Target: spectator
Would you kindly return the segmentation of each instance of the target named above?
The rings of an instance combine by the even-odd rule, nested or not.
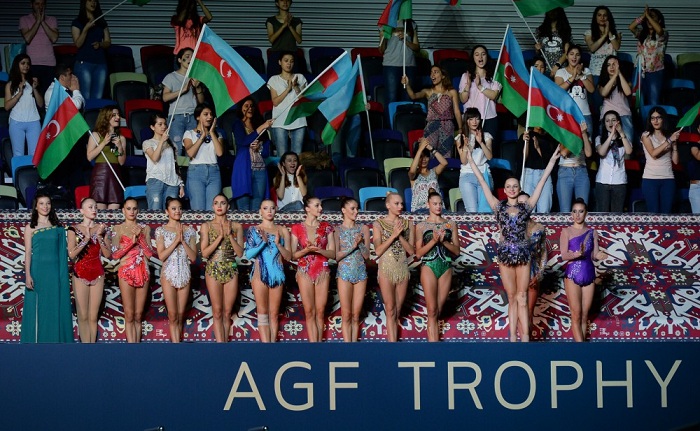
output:
[[[587,168],[586,157],[593,157],[593,149],[590,141],[586,122],[582,121],[581,127],[583,142],[583,150],[577,155],[573,155],[568,149],[563,148],[561,152],[561,157],[559,161],[559,167],[556,187],[560,210],[561,213],[570,212],[572,203],[574,197],[581,198],[587,203],[590,191],[590,181]]]
[[[295,100],[297,96],[308,83],[302,74],[293,73],[295,60],[293,52],[283,52],[278,62],[281,67],[281,73],[270,78],[267,85],[270,90],[273,106],[272,117],[276,119],[275,124],[271,129],[272,133],[272,138],[276,148],[276,155],[280,156],[289,150],[288,142],[291,138],[291,151],[297,154],[301,153],[307,124],[306,117],[298,118],[289,124],[285,124],[286,113],[289,107]]]
[[[72,38],[78,50],[75,60],[74,71],[83,87],[83,94],[86,99],[98,99],[102,98],[107,76],[107,64],[105,51],[111,44],[111,39],[109,29],[104,18],[95,19],[103,14],[98,0],[80,0],[80,10],[77,18],[73,20],[71,30]]]
[[[646,204],[647,212],[667,214],[671,212],[672,205],[675,194],[675,181],[671,163],[679,163],[677,143],[680,134],[680,130],[672,133],[667,118],[667,113],[663,108],[656,106],[651,109],[647,120],[646,129],[641,138],[646,160],[642,177],[642,190]]]
[[[465,135],[461,135],[458,150],[461,163],[459,186],[466,212],[491,212],[486,199],[485,192],[480,189],[477,176],[475,174],[469,161],[468,154],[480,171],[489,187],[493,188],[493,182],[487,161],[493,158],[492,145],[492,137],[490,133],[482,131],[482,118],[477,108],[467,108],[464,115]]]
[[[417,65],[414,53],[420,53],[420,47],[416,23],[412,20],[406,20],[406,26],[407,38],[405,38],[404,31],[404,23],[401,19],[397,24],[397,27],[393,29],[389,38],[385,38],[383,30],[380,30],[380,40],[379,49],[383,56],[383,79],[385,92],[384,97],[384,106],[388,107],[389,103],[395,102],[402,98],[404,93],[400,87],[401,83],[402,71],[404,64],[403,46],[405,41],[406,46],[405,67],[405,74],[411,82],[415,82],[416,67]]]
[[[5,84],[4,99],[4,109],[10,112],[9,121],[9,130],[12,148],[13,156],[25,155],[25,138],[27,143],[28,155],[34,155],[41,130],[39,110],[44,104],[43,96],[38,90],[38,79],[32,75],[31,67],[31,60],[27,54],[19,54],[14,58],[9,75],[9,81]]]
[[[212,15],[205,5],[202,0],[178,0],[178,4],[175,13],[171,18],[171,25],[175,32],[175,47],[173,52],[177,55],[184,49],[188,48],[194,50],[197,41],[203,25],[212,20]],[[199,17],[197,8],[198,4],[201,7],[204,17]]]
[[[428,199],[430,190],[439,190],[438,177],[444,170],[448,163],[442,154],[430,145],[429,141],[424,138],[420,138],[419,144],[408,173],[412,188],[411,212],[428,212]],[[430,159],[433,155],[439,163],[436,167],[429,169],[428,167]]]
[[[530,196],[534,192],[535,188],[544,174],[547,164],[558,145],[543,129],[537,127],[523,133],[522,138],[526,146],[525,155],[525,167],[522,188],[523,192]],[[548,177],[544,185],[540,196],[533,211],[539,213],[549,213],[552,207],[553,191],[552,177]]]
[[[493,80],[495,66],[495,62],[491,59],[485,46],[481,45],[477,45],[472,50],[472,62],[470,63],[469,70],[462,75],[459,86],[459,94],[460,100],[463,104],[464,112],[469,108],[475,108],[479,110],[482,119],[484,119],[482,126],[483,130],[493,136],[497,136],[498,128],[498,122],[495,102],[498,98],[502,88],[501,84]]]
[[[66,91],[78,110],[82,110],[85,104],[85,100],[80,90],[80,84],[77,77],[73,73],[71,67],[61,62],[55,69],[55,77],[59,83]],[[52,81],[45,93],[44,99],[47,109],[55,86],[55,81]]]
[[[634,132],[632,118],[632,114],[627,97],[632,93],[630,85],[620,70],[619,60],[616,56],[610,55],[605,60],[598,84],[598,90],[603,99],[600,119],[603,120],[603,113],[610,111],[615,111],[621,119],[625,137],[626,135],[631,143],[632,141]],[[604,130],[604,123],[600,129]]]
[[[223,145],[216,131],[216,119],[210,105],[201,102],[195,109],[194,114],[197,124],[196,130],[186,130],[183,140],[183,145],[190,161],[187,178],[187,193],[189,197],[191,209],[197,211],[205,211],[208,202],[213,202],[216,195],[221,193],[221,180],[217,157],[223,156]]]
[[[183,197],[185,193],[184,184],[177,171],[177,161],[175,155],[175,148],[168,135],[166,121],[162,114],[156,113],[151,116],[150,127],[154,134],[153,138],[143,142],[142,148],[146,157],[147,166],[146,171],[146,195],[149,210],[164,210],[166,198]]]
[[[689,197],[692,213],[696,214],[700,213],[700,142],[691,144],[691,157],[687,164],[686,169],[690,180],[689,191]],[[698,128],[698,133],[700,133],[700,125]]]
[[[627,188],[627,178],[625,168],[625,155],[632,155],[633,148],[629,138],[622,127],[620,115],[614,111],[607,111],[603,118],[603,133],[595,139],[595,146],[600,159],[599,169],[596,176],[595,197],[598,212],[623,212]]]
[[[172,137],[176,150],[176,157],[182,154],[182,143],[184,132],[195,128],[197,124],[193,114],[198,103],[205,102],[204,91],[199,81],[191,78],[186,78],[186,74],[190,63],[192,59],[193,49],[189,48],[184,48],[178,52],[176,59],[180,66],[177,70],[170,73],[163,79],[163,101],[170,104],[168,118],[169,129],[168,134]],[[183,85],[185,78],[188,81]],[[174,103],[177,99],[177,105]]]
[[[269,199],[268,177],[264,159],[269,156],[270,150],[269,134],[265,133],[272,124],[272,120],[264,121],[258,110],[255,101],[251,96],[239,101],[238,119],[234,120],[233,133],[237,150],[231,177],[232,197],[235,201],[238,210],[249,211],[259,209],[263,199]]]
[[[637,53],[643,60],[643,77],[641,85],[644,104],[653,106],[660,103],[660,95],[663,85],[664,58],[669,36],[665,28],[665,20],[663,14],[657,9],[650,8],[646,6],[643,14],[630,23],[629,29],[637,39]]]
[[[535,49],[543,55],[550,70],[550,76],[554,77],[556,73],[562,66],[565,61],[571,40],[571,27],[565,13],[563,8],[559,7],[546,13],[543,22],[536,30],[536,40]]]
[[[33,71],[34,76],[39,79],[39,91],[43,94],[53,80],[54,73],[54,69],[56,65],[56,60],[53,49],[53,44],[58,40],[59,34],[57,21],[55,17],[45,15],[46,0],[30,0],[30,4],[32,9],[32,13],[21,17],[19,21],[19,29],[23,37],[26,44],[26,53],[31,58]]]
[[[577,45],[570,45],[566,53],[567,62],[566,66],[557,71],[554,79],[555,83],[568,92],[579,108],[584,116],[589,131],[593,130],[592,114],[588,102],[588,93],[592,93],[595,89],[590,69],[584,66],[581,60],[581,48]]]
[[[303,167],[299,162],[297,153],[292,152],[286,152],[281,156],[276,175],[273,181],[273,186],[276,191],[277,199],[277,206],[280,212],[285,211],[298,211],[303,210],[303,199],[307,192],[307,177]]]
[[[90,196],[97,204],[97,209],[119,209],[124,199],[123,187],[119,180],[120,168],[126,161],[125,147],[126,143],[125,137],[120,134],[120,126],[121,118],[117,107],[105,107],[100,110],[95,126],[87,145],[87,160],[96,162],[91,172],[90,186]]]
[[[285,51],[295,53],[297,50],[298,44],[302,44],[302,20],[292,15],[289,11],[293,0],[275,0],[275,4],[278,10],[278,14],[270,17],[266,20],[266,27],[269,41],[272,45],[272,51],[281,52]]]

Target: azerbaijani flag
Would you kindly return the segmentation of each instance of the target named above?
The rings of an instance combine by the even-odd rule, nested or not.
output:
[[[362,82],[359,69],[360,65],[360,61],[355,61],[354,66],[347,76],[342,77],[343,81],[342,87],[332,96],[322,102],[318,109],[328,121],[321,134],[322,140],[325,145],[331,145],[335,138],[345,119],[350,116],[354,115],[365,110],[365,105]]]
[[[344,83],[342,77],[347,75],[352,68],[352,62],[344,51],[329,67],[320,74],[301,92],[299,96],[292,104],[287,114],[284,124],[288,125],[299,118],[307,117],[317,110],[321,103],[341,89]]]
[[[514,4],[522,16],[526,17],[543,14],[558,7],[565,8],[574,5],[574,0],[513,0]]]
[[[47,108],[47,112],[32,161],[38,169],[39,176],[43,179],[47,178],[69,154],[75,144],[90,128],[63,87],[58,81],[54,79],[54,89]]]
[[[445,0],[445,2],[449,4],[451,6],[456,6],[461,5],[461,0]]]
[[[504,38],[494,79],[502,85],[502,95],[501,103],[514,115],[518,117],[527,111],[528,86],[529,76],[522,53],[521,49],[510,27],[508,25]]]
[[[582,135],[580,123],[584,121],[583,114],[570,95],[550,79],[535,69],[531,67],[529,113],[528,127],[541,127],[545,130],[555,139],[562,144],[575,155],[579,154],[583,145]]]
[[[264,85],[264,81],[252,67],[232,48],[218,36],[205,24],[202,29],[199,41],[190,67],[189,76],[199,80],[207,86],[212,96],[218,114],[222,114],[237,102],[254,92]]]
[[[691,108],[679,121],[676,128],[681,128],[689,126],[692,126],[695,121],[700,113],[700,102],[699,102]]]
[[[392,30],[398,26],[398,20],[412,19],[412,0],[389,0],[389,1],[377,23],[378,26],[383,29],[384,37],[386,39],[390,39]]]

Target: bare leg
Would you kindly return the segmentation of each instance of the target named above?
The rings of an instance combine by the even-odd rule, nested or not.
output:
[[[574,341],[580,342],[584,341],[583,331],[581,326],[582,318],[582,289],[569,278],[565,278],[564,284],[571,315],[571,328]]]
[[[351,283],[338,278],[337,282],[341,312],[341,328],[343,339],[346,342],[354,341],[352,336],[353,334],[353,323],[352,319],[354,310],[353,304],[354,304],[353,298],[354,292],[353,286]]]
[[[269,329],[270,333],[270,342],[276,342],[277,340],[279,325],[279,319],[280,309],[284,292],[284,286],[280,284],[280,286],[270,289],[269,294],[269,309],[270,317],[269,315],[270,323]]]
[[[438,293],[437,291],[438,310],[437,317],[439,322],[440,315],[442,314],[446,301],[450,291],[452,282],[453,271],[454,270],[450,269],[442,275],[438,281]]]
[[[509,338],[511,342],[517,341],[517,306],[516,291],[515,268],[507,265],[499,265],[500,272],[502,283],[507,295],[508,303],[509,334]]]
[[[360,326],[360,319],[364,303],[364,296],[365,296],[367,280],[363,280],[354,285],[353,290],[352,322],[352,336],[351,340],[354,342],[357,342],[359,338]]]
[[[530,263],[516,267],[517,309],[518,321],[518,325],[520,332],[520,337],[522,342],[528,342],[530,333],[529,324],[528,294],[528,290],[530,270]]]
[[[224,329],[223,318],[224,298],[223,285],[209,275],[205,275],[205,280],[209,296],[212,309],[213,328],[216,342],[224,342]]]
[[[73,276],[73,288],[74,292],[77,318],[79,334],[80,339],[82,343],[90,343],[89,315],[89,290],[90,286],[88,286],[77,278]]]
[[[438,319],[439,314],[438,293],[438,281],[433,272],[429,267],[422,265],[420,275],[421,284],[423,288],[427,312],[427,335],[428,341],[433,342],[439,341]]]
[[[256,303],[257,313],[258,316],[263,315],[269,315],[269,298],[271,289],[261,281],[258,275],[259,271],[256,271],[251,283]],[[258,329],[260,341],[266,343],[271,341],[271,329],[269,323],[269,319],[267,324],[261,324],[259,319],[258,324]]]
[[[136,336],[135,342],[140,342],[142,335],[142,323],[143,315],[150,291],[148,282],[146,282],[143,287],[134,289],[136,290],[135,297],[136,295],[136,300],[134,312],[134,324],[133,324],[135,336]]]
[[[125,323],[125,332],[128,343],[132,343],[137,342],[134,323],[136,295],[135,288],[127,283],[124,279],[120,278],[119,283],[123,307]]]
[[[310,342],[316,342],[320,340],[320,336],[316,322],[316,315],[318,311],[316,309],[316,297],[315,286],[308,276],[301,272],[297,272],[296,277],[297,284],[298,284],[303,306],[305,319],[305,324]]]
[[[224,285],[224,306],[223,319],[224,341],[228,342],[231,328],[233,311],[238,293],[238,275],[235,275],[231,280]]]
[[[188,284],[182,288],[177,290],[177,310],[178,328],[178,332],[179,340],[182,340],[183,328],[184,322],[184,318],[187,308],[189,299],[190,289],[190,285]]]
[[[394,342],[398,341],[398,314],[399,314],[396,297],[397,295],[397,286],[390,282],[385,276],[380,273],[378,277],[378,281],[384,306],[387,332],[387,341]]]
[[[328,298],[330,274],[327,274],[319,279],[315,287],[315,299],[314,297],[316,313],[315,325],[317,326],[318,341],[323,341],[325,317],[325,311]]]
[[[176,343],[180,342],[180,336],[178,318],[178,298],[177,291],[166,278],[161,278],[161,283],[168,316],[169,328],[171,342]]]
[[[582,288],[582,300],[581,323],[581,329],[582,341],[585,341],[587,337],[588,318],[593,299],[595,292],[595,283],[590,284]]]
[[[539,287],[539,283],[535,280],[531,280],[531,281],[528,287],[528,304],[529,318],[528,320],[531,328],[533,323],[534,311],[538,297]]]

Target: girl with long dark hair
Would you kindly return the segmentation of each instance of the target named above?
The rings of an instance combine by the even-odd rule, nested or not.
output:
[[[496,101],[500,94],[502,87],[500,83],[493,80],[495,68],[495,61],[490,58],[488,51],[484,45],[476,45],[472,50],[472,60],[467,71],[462,75],[459,86],[459,97],[463,105],[462,111],[465,112],[469,108],[477,108],[483,120],[483,129],[493,136],[497,136],[498,128],[498,124],[496,108]]]
[[[4,109],[10,112],[9,121],[9,130],[13,156],[25,155],[24,146],[26,138],[28,149],[28,155],[34,155],[41,130],[40,115],[38,109],[44,107],[44,98],[38,89],[39,83],[38,79],[31,74],[31,60],[27,54],[18,54],[14,59],[9,74],[9,81],[5,84],[4,95]]]
[[[679,164],[679,157],[677,143],[681,131],[671,132],[666,111],[661,107],[656,106],[651,109],[647,120],[646,129],[641,138],[646,161],[642,177],[642,190],[648,212],[667,214],[671,212],[672,205],[675,194],[675,181],[671,163]]]
[[[563,8],[559,7],[546,13],[543,21],[536,31],[536,40],[535,49],[541,52],[545,59],[550,72],[550,76],[554,77],[556,73],[562,66],[566,59],[566,55],[571,41],[571,27],[565,13]]]
[[[82,95],[87,99],[98,99],[102,98],[107,76],[107,66],[106,51],[111,44],[111,37],[106,20],[102,17],[103,13],[100,6],[99,0],[80,0],[80,7],[78,17],[71,23],[71,32],[73,41],[78,49],[73,70],[80,83]]]
[[[165,206],[165,200],[169,197],[185,197],[184,183],[178,173],[176,155],[176,147],[169,138],[166,120],[162,113],[155,113],[151,115],[150,126],[154,133],[154,137],[143,142],[142,148],[146,157],[146,196],[149,210],[163,210]]]
[[[642,57],[643,73],[641,88],[645,105],[659,105],[661,93],[663,85],[664,70],[665,66],[664,61],[669,35],[665,28],[665,20],[663,14],[657,9],[645,6],[644,13],[630,23],[629,28],[637,40],[637,55]]]
[[[171,18],[170,24],[173,28],[175,32],[175,43],[174,54],[178,54],[182,49],[187,48],[194,49],[203,25],[211,21],[213,17],[209,10],[204,4],[202,0],[179,0],[175,13]],[[199,17],[197,6],[201,7],[204,16]]]

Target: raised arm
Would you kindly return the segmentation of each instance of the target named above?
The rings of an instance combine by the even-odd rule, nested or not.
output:
[[[481,172],[473,160],[471,150],[466,142],[463,146],[465,155],[467,160],[483,191],[487,201],[492,210],[496,213],[499,201],[493,194],[488,184],[485,180]]]

